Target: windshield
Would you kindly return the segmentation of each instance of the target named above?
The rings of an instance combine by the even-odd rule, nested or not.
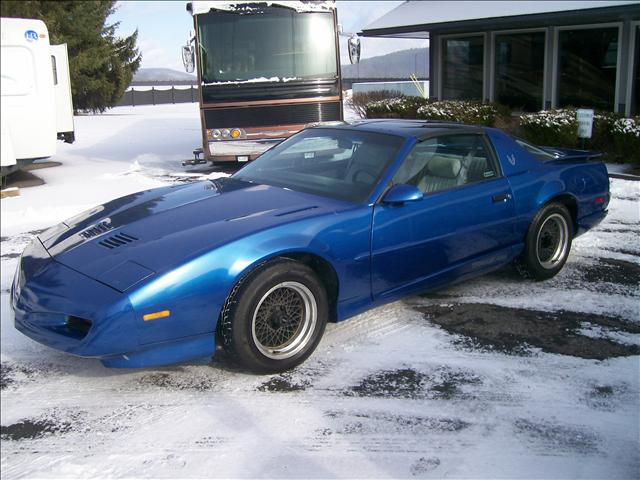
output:
[[[285,81],[294,79],[333,78],[337,77],[336,45],[333,12],[298,12],[289,8],[273,6],[258,10],[253,13],[226,11],[214,11],[198,17],[202,79],[204,83],[255,81],[260,80]]]
[[[306,130],[277,145],[235,174],[233,178],[245,181],[276,186],[350,202],[361,203],[368,199],[387,168],[396,156],[403,143],[403,138],[392,135],[346,130],[320,128]]]

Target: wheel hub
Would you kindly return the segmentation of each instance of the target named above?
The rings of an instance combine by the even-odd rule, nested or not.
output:
[[[286,314],[286,312],[281,306],[277,306],[272,310],[269,322],[270,326],[275,330],[279,329],[284,325],[285,325],[291,321]]]

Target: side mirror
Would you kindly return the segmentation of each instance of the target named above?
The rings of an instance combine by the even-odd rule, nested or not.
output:
[[[423,194],[416,186],[405,184],[396,184],[387,192],[382,201],[386,204],[395,204],[395,205],[418,201],[423,199]]]
[[[348,39],[348,51],[349,57],[351,64],[355,64],[359,63],[360,57],[361,46],[360,45],[360,38],[354,35]]]
[[[186,45],[182,47],[182,58],[185,70],[188,73],[193,73],[195,69],[195,56],[194,47],[191,45]]]

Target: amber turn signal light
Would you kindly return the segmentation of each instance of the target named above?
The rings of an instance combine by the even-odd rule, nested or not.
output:
[[[148,321],[166,317],[170,316],[170,311],[168,310],[162,310],[164,311],[160,311],[147,314],[144,315],[143,318],[144,321]]]

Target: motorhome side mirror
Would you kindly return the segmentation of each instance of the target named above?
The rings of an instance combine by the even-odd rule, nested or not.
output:
[[[383,198],[383,203],[391,205],[401,205],[408,202],[414,202],[423,199],[423,194],[421,190],[415,186],[406,184],[396,184],[387,192]]]
[[[186,45],[182,47],[182,57],[185,71],[189,73],[193,73],[195,69],[195,60],[194,47],[191,45]]]
[[[354,35],[348,39],[348,51],[349,57],[351,64],[355,64],[359,63],[360,57],[361,46],[360,45],[360,38]]]

